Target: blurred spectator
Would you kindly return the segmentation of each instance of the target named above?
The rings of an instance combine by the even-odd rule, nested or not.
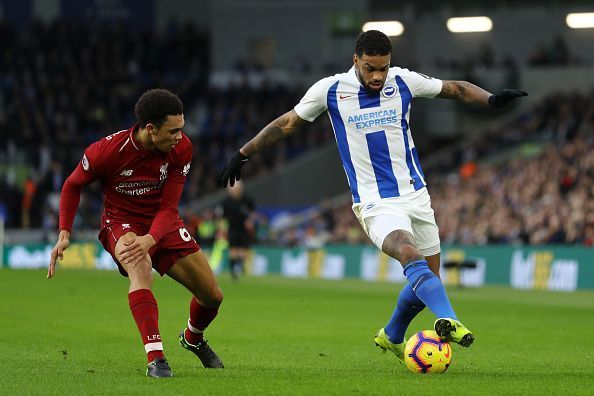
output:
[[[258,244],[267,244],[272,242],[270,224],[268,216],[262,214],[256,213],[255,234],[256,240]]]
[[[206,210],[203,215],[198,224],[197,231],[198,241],[200,245],[205,246],[212,246],[214,243],[216,231],[216,222],[214,210]]]
[[[552,41],[548,48],[542,45],[536,48],[534,52],[530,56],[527,63],[531,66],[566,66],[579,63],[579,60],[571,54],[569,48],[564,40],[561,36],[557,36]]]
[[[227,228],[228,232],[230,272],[234,280],[237,280],[244,271],[244,263],[247,258],[249,248],[252,245],[255,233],[255,205],[252,199],[244,193],[242,181],[235,181],[234,185],[227,188],[228,196],[222,203],[221,208],[221,214],[227,221]]]

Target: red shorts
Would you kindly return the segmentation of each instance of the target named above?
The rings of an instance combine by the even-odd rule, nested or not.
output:
[[[199,251],[200,247],[193,237],[188,233],[182,220],[178,219],[173,225],[170,232],[164,235],[148,252],[152,260],[152,267],[162,276],[174,265],[176,261],[192,253]],[[128,277],[126,272],[116,258],[115,253],[115,249],[117,242],[121,236],[129,232],[133,232],[139,236],[145,235],[150,229],[150,225],[134,223],[122,223],[112,222],[109,225],[105,225],[100,232],[98,238],[107,252],[108,251],[116,263],[121,274]]]

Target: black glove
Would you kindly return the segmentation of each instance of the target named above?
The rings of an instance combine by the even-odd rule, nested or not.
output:
[[[529,94],[524,91],[512,89],[505,89],[501,91],[490,96],[488,100],[489,105],[494,108],[500,108],[504,106],[511,101],[519,97],[527,96]]]
[[[248,162],[249,158],[241,153],[240,151],[236,151],[229,160],[224,169],[218,177],[217,182],[222,187],[226,187],[228,183],[230,186],[234,186],[236,180],[237,182],[241,177],[240,172],[242,167]]]

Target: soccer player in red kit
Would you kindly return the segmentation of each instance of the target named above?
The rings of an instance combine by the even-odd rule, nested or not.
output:
[[[197,242],[191,237],[178,214],[178,204],[192,158],[192,142],[182,131],[184,125],[183,104],[175,94],[163,89],[153,89],[144,93],[135,104],[135,112],[138,123],[131,128],[114,133],[87,147],[80,163],[64,183],[60,200],[59,226],[60,234],[52,253],[47,278],[54,276],[57,258],[63,259],[63,253],[68,247],[73,221],[79,204],[82,187],[96,180],[100,181],[104,195],[104,210],[99,240],[116,262],[121,273],[129,278],[129,306],[141,336],[148,359],[147,377],[171,377],[172,373],[164,354],[158,323],[158,306],[151,290],[153,267],[162,276],[166,274],[188,289],[192,294],[188,324],[179,339],[181,345],[195,354],[206,368],[224,368],[222,363],[203,337],[203,332],[216,316],[223,298],[223,294],[209,265]]]

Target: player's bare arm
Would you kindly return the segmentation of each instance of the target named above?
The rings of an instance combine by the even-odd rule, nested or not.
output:
[[[59,234],[58,240],[51,252],[51,256],[47,276],[48,279],[52,277],[55,273],[55,268],[57,259],[63,260],[63,252],[67,249],[69,245],[69,241],[71,233],[65,230],[61,230]]]
[[[504,106],[511,101],[518,97],[527,96],[527,92],[513,89],[505,89],[499,92],[492,94],[484,89],[466,81],[458,81],[444,80],[441,92],[436,96],[440,98],[455,99],[467,104],[473,104],[488,107],[499,108]]]
[[[217,179],[219,185],[224,187],[228,184],[232,187],[241,177],[241,169],[247,162],[250,156],[275,145],[281,140],[295,132],[298,129],[307,121],[303,119],[293,110],[291,110],[276,119],[263,128],[260,132],[233,155]]]
[[[248,157],[265,149],[273,146],[286,137],[292,134],[303,125],[307,121],[300,118],[294,110],[291,110],[274,120],[265,127],[252,139],[243,146],[240,150],[242,154]]]
[[[489,105],[488,101],[491,93],[473,84],[466,81],[454,81],[444,80],[441,93],[436,96],[440,98],[455,99],[468,104],[474,104],[486,106]]]

